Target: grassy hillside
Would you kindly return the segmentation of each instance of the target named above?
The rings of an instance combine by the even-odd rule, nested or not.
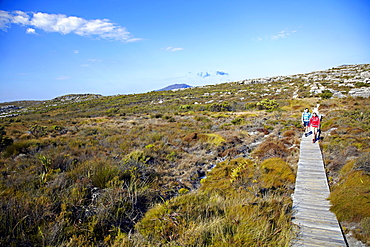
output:
[[[324,115],[322,127],[324,138],[321,145],[332,191],[331,196],[332,208],[344,227],[345,231],[366,243],[370,243],[370,213],[368,209],[370,180],[370,117],[369,100],[366,95],[370,81],[370,65],[350,65],[307,74],[250,80],[179,90],[115,96],[87,95],[67,95],[49,101],[4,103],[0,105],[0,168],[2,175],[0,179],[0,245],[13,246],[145,246],[287,246],[296,233],[296,228],[291,222],[291,211],[300,140],[303,131],[299,116],[305,107],[313,108],[320,103],[320,113]]]

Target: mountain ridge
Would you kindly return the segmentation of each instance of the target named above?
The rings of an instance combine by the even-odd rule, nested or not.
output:
[[[178,90],[182,89],[191,88],[192,86],[182,83],[183,84],[172,84],[165,87],[161,89],[155,90],[156,91],[163,91],[174,90]]]
[[[348,64],[344,65],[341,65],[324,70],[313,71],[311,72],[280,76],[262,77],[222,83],[223,84],[231,84],[235,83],[244,84],[262,84],[278,82],[280,81],[287,82],[295,80],[301,80],[305,82],[320,82],[320,80],[325,80],[334,83],[344,88],[355,88],[354,83],[363,83],[364,86],[370,85],[370,64]],[[112,95],[107,96],[99,94],[87,93],[72,93],[52,98],[54,99],[36,100],[22,100],[2,102],[1,101],[0,106],[12,104],[18,105],[20,104],[25,105],[28,103],[32,104],[37,103],[55,100],[60,100],[65,101],[66,98],[79,98],[79,100],[85,100],[89,98],[100,97],[114,97],[122,95],[133,95],[133,93]],[[177,84],[172,84],[166,87],[153,91],[157,92],[188,89],[210,87],[217,87],[217,84],[212,84],[201,86],[191,86],[184,83],[179,83]],[[320,88],[313,89],[314,92],[321,93]],[[355,89],[354,91],[355,96],[362,96]],[[356,71],[362,68],[366,69],[360,73]],[[148,92],[138,93],[141,94],[150,93]],[[333,91],[334,95],[337,92]]]

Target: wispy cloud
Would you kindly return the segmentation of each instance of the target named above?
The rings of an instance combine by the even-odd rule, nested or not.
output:
[[[184,50],[184,48],[178,47],[166,47],[168,48],[163,48],[163,50],[172,52]]]
[[[5,11],[0,11],[0,29],[7,30],[13,24],[17,24],[28,27],[26,33],[36,33],[36,29],[40,29],[46,32],[57,32],[64,35],[72,33],[82,36],[95,37],[109,40],[127,42],[133,42],[141,40],[140,38],[135,38],[127,31],[125,27],[122,27],[113,23],[108,19],[100,19],[88,20],[74,16],[67,16],[63,14],[51,14],[39,12],[35,13],[28,13],[20,11],[15,11],[11,12]]]
[[[93,58],[91,59],[87,59],[86,62],[88,62],[80,65],[82,67],[89,67],[90,65],[90,63],[100,63],[104,61],[101,59],[97,59]],[[79,52],[78,50],[77,54]]]
[[[218,76],[226,76],[230,75],[226,72],[220,71],[214,71],[210,72],[204,71],[206,72],[201,72],[197,73],[197,76],[203,78]]]
[[[291,35],[297,32],[297,30],[283,30],[276,33],[270,35],[270,36],[262,38],[263,37],[258,37],[257,39],[253,39],[256,41],[271,40],[276,40],[284,38],[286,38]]]
[[[282,38],[286,38],[286,37],[291,35],[297,32],[296,30],[288,31],[290,30],[284,30],[282,31],[281,31],[276,34],[271,35],[271,39],[273,40],[277,40]]]
[[[216,75],[222,75],[220,76],[228,75],[228,73],[221,71],[216,71]]]
[[[201,72],[196,74],[199,75],[197,76],[204,78],[211,76],[208,72]]]
[[[73,50],[74,55],[75,54],[78,54],[79,52],[79,50]]]
[[[68,76],[67,76],[60,76],[54,79],[59,80],[67,80],[72,78]]]

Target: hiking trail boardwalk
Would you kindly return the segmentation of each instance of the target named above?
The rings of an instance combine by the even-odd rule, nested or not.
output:
[[[334,213],[330,212],[330,202],[328,199],[330,192],[324,167],[321,151],[318,143],[312,143],[312,136],[306,137],[303,135],[300,147],[300,153],[295,189],[293,197],[293,208],[294,212],[293,219],[293,223],[299,226],[299,235],[292,243],[293,247],[302,246],[348,246],[343,236],[340,226]]]

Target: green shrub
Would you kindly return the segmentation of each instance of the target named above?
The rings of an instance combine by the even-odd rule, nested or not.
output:
[[[197,121],[200,121],[206,123],[210,122],[212,121],[205,116],[197,115],[193,117],[195,118],[194,119]]]
[[[152,118],[162,118],[163,114],[161,113],[157,113],[149,116]]]
[[[116,115],[117,113],[118,115],[119,109],[117,108],[110,108],[110,109],[106,111],[107,116],[111,117]]]
[[[113,178],[119,174],[119,169],[115,166],[113,166],[109,164],[102,163],[98,163],[97,165],[96,163],[94,168],[91,172],[91,180],[94,186],[99,187],[97,188],[103,189],[107,187],[108,182],[112,180]]]
[[[276,100],[264,99],[263,100],[257,103],[256,106],[257,106],[259,110],[263,110],[272,111],[278,107],[279,105],[279,104]]]
[[[255,109],[257,107],[257,103],[253,102],[249,102],[245,104],[245,109],[248,110]]]
[[[330,99],[333,95],[333,93],[329,90],[323,90],[322,93],[319,94],[319,96],[323,99]]]
[[[29,128],[29,132],[35,137],[38,138],[46,135],[47,133],[47,127],[45,126],[41,126],[37,124],[34,125],[33,125]]]
[[[189,190],[185,188],[182,188],[177,192],[181,195],[186,194],[190,191]]]
[[[173,162],[177,157],[177,153],[174,151],[173,151],[166,156],[166,157],[169,161]]]
[[[127,155],[124,160],[125,163],[132,162],[141,163],[145,164],[146,162],[150,160],[150,156],[149,158],[143,151],[136,150]]]
[[[7,146],[10,146],[14,142],[12,138],[5,136],[6,134],[5,130],[4,132],[4,127],[2,126],[0,126],[0,151],[4,150]]]
[[[355,85],[357,87],[370,87],[370,84],[369,83],[361,82],[356,82]]]
[[[245,119],[243,118],[242,118],[239,117],[234,119],[230,122],[234,125],[241,125],[245,123]]]
[[[231,106],[228,102],[224,102],[222,103],[214,103],[209,106],[209,110],[213,112],[230,111],[231,111]]]
[[[181,110],[186,110],[184,111],[192,109],[192,106],[190,105],[180,105],[179,108]]]
[[[6,147],[6,148],[4,152],[4,156],[7,157],[11,156],[15,156],[21,153],[27,153],[27,149],[32,145],[32,142],[26,141],[19,141],[21,142],[16,142]]]

